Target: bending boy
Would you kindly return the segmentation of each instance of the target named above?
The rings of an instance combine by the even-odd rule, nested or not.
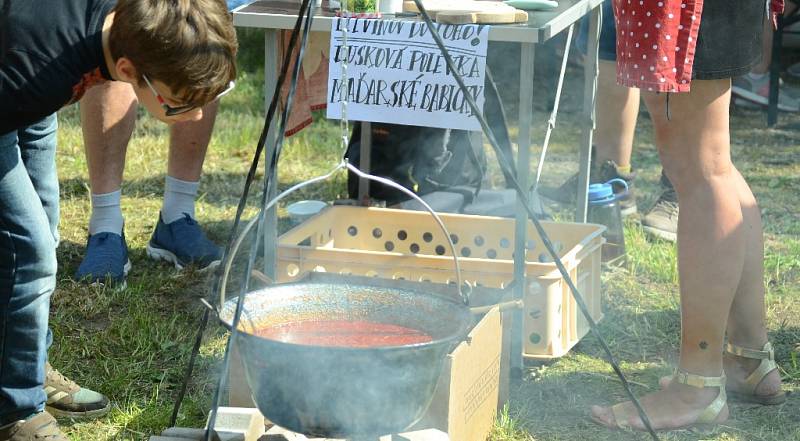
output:
[[[108,82],[86,92],[80,103],[82,129],[89,172],[92,209],[88,226],[89,234],[85,256],[75,275],[75,279],[92,283],[110,282],[123,286],[128,272],[131,268],[124,232],[124,221],[121,206],[121,189],[127,148],[135,126],[138,101],[130,85],[124,82]],[[162,206],[147,251],[148,257],[173,263],[179,270],[190,264],[201,270],[212,268],[221,259],[221,249],[208,239],[195,219],[195,204],[204,161],[216,117],[218,102],[213,100],[202,109],[203,115],[200,120],[177,123],[171,126],[167,169]],[[242,4],[244,0],[226,0],[229,11]]]
[[[131,267],[123,228],[124,222],[121,206],[121,188],[127,148],[136,122],[137,98],[129,84],[122,82],[108,82],[88,91],[80,102],[81,118],[91,192],[92,209],[89,222],[89,234],[85,256],[75,275],[76,280],[92,283],[110,282],[118,286],[124,286],[126,277]],[[195,219],[195,203],[206,152],[213,128],[218,105],[215,100],[202,108],[202,118],[197,121],[179,122],[171,126],[167,172],[164,184],[163,202],[155,228],[147,248],[147,256],[159,260],[166,260],[180,269],[190,264],[202,270],[212,267],[221,259],[221,249],[208,239]]]

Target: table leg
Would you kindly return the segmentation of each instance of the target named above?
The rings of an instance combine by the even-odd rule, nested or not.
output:
[[[366,173],[370,173],[371,155],[371,143],[372,139],[371,134],[371,122],[361,122],[360,153],[359,169]],[[358,203],[368,205],[370,181],[364,178],[359,178],[358,193]]]
[[[277,230],[277,208],[273,207],[265,213],[259,225],[259,234],[264,240],[264,265],[263,273],[273,280],[277,280],[276,276]],[[276,91],[279,68],[278,57],[278,31],[273,29],[266,29],[265,37],[265,112],[267,112],[272,98]],[[277,118],[273,117],[267,133],[265,153],[265,167],[268,168],[271,157],[275,154],[277,135]],[[270,200],[277,195],[277,182],[278,176],[277,168],[271,176],[265,176],[265,180],[272,183],[267,199]]]
[[[587,208],[588,190],[591,161],[592,138],[595,127],[595,97],[597,85],[598,64],[598,39],[602,8],[598,5],[589,15],[590,20],[589,25],[587,55],[584,67],[585,78],[584,86],[583,119],[582,140],[580,145],[578,191],[577,196],[575,222],[587,222]]]
[[[531,43],[522,43],[520,57],[520,97],[518,121],[519,132],[518,137],[517,179],[523,191],[528,191],[530,183],[530,173],[531,157],[530,153],[531,135],[531,128],[533,116],[533,90],[535,46]],[[523,299],[527,285],[525,277],[526,252],[528,224],[528,214],[521,200],[517,197],[516,211],[514,266],[514,279],[516,283],[514,289],[515,298]],[[520,376],[523,365],[523,309],[516,309],[513,314],[511,337],[510,360],[512,376]]]
[[[771,63],[769,68],[770,80],[769,96],[768,101],[767,123],[768,127],[772,127],[777,123],[779,92],[780,94],[779,83],[780,79],[779,75],[780,69],[782,44],[784,25],[784,21],[782,15],[778,15],[777,20],[778,24],[777,29],[773,34]]]
[[[482,151],[484,148],[484,134],[482,130],[477,131],[470,131],[468,136],[470,144],[469,147],[475,151]],[[481,188],[482,188],[487,179],[486,175],[482,176]],[[485,173],[488,174],[488,171]]]

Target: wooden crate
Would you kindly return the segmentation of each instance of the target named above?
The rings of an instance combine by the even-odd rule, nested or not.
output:
[[[431,215],[425,212],[345,206],[332,206],[279,237],[277,276],[279,282],[292,281],[311,271],[370,276],[394,279],[451,283],[456,279],[452,255],[444,235]],[[525,270],[527,281],[524,297],[523,355],[530,358],[544,359],[562,356],[589,331],[588,323],[579,310],[566,283],[549,257],[535,228],[529,223]],[[452,237],[459,255],[464,279],[474,285],[503,288],[513,280],[514,219],[450,214],[441,214],[442,218]],[[584,298],[593,319],[598,322],[602,318],[600,279],[600,264],[603,226],[591,224],[542,222],[543,226]]]

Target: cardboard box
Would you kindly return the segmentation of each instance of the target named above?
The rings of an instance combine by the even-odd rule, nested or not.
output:
[[[427,429],[437,429],[447,433],[451,441],[485,441],[494,425],[500,394],[500,382],[502,376],[506,382],[509,375],[501,375],[501,365],[505,370],[509,366],[503,360],[503,325],[502,315],[497,307],[494,307],[479,320],[468,335],[467,339],[459,344],[447,357],[431,405],[422,420],[409,430],[416,431]],[[238,373],[229,377],[231,405],[252,405],[248,388],[237,356],[231,360],[231,372]]]
[[[425,417],[414,427],[421,428],[436,428],[448,433],[451,441],[485,441],[494,425],[498,407],[501,365],[502,341],[502,323],[500,311],[495,307],[482,318],[468,335],[468,339],[457,346],[448,356],[431,405]]]
[[[244,367],[239,352],[238,348],[235,344],[231,349],[227,386],[228,388],[228,405],[232,407],[249,408],[256,408],[255,403],[251,395],[251,391],[246,381]]]

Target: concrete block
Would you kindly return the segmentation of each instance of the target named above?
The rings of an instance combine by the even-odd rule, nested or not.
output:
[[[446,433],[436,429],[426,429],[415,431],[392,435],[386,435],[379,438],[379,441],[451,441]],[[261,437],[259,441],[347,441],[341,440],[316,438],[312,439],[277,426],[273,426]]]
[[[254,408],[219,407],[215,424],[215,441],[258,441],[265,430],[265,420],[258,410]],[[205,441],[205,429],[172,427],[163,431],[161,435],[151,437],[149,441]]]
[[[257,441],[264,434],[265,428],[265,420],[257,408],[220,407],[218,410],[214,429],[220,434],[221,441],[229,441],[224,436],[238,434],[242,435],[242,441]],[[236,441],[232,437],[230,441]]]
[[[151,436],[148,441],[202,441],[204,440],[203,436],[196,438],[176,437],[172,436]],[[242,437],[238,435],[239,436],[238,440],[241,441]]]
[[[201,440],[205,433],[205,429],[174,427],[164,430],[161,434],[161,436],[168,437],[180,438],[192,440]]]
[[[162,432],[161,436],[157,436],[151,437],[150,441],[205,441],[205,431],[202,429],[180,428],[171,428]],[[240,433],[221,432],[217,432],[215,437],[211,439],[214,441],[245,441],[244,435]]]

